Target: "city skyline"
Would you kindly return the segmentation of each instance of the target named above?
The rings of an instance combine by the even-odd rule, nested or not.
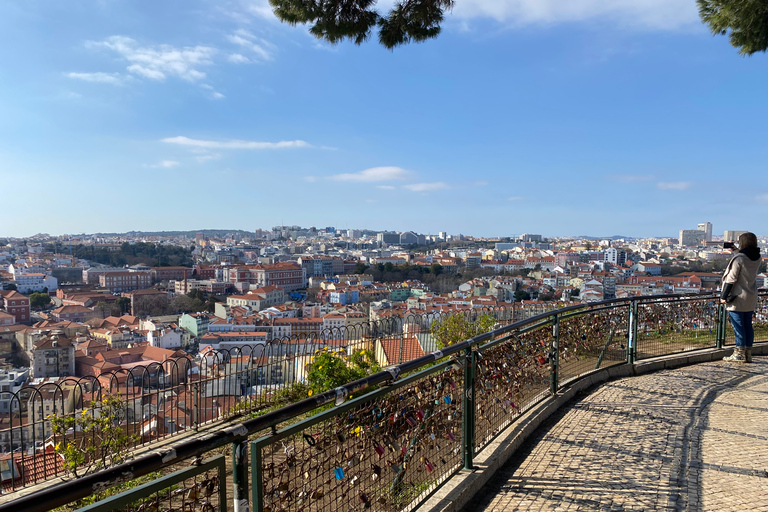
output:
[[[114,231],[53,233],[41,232],[23,236],[12,236],[0,233],[0,238],[24,239],[42,235],[54,237],[88,237],[99,236],[103,237],[126,236],[172,237],[171,233],[183,233],[191,239],[197,234],[203,234],[210,231],[235,234],[245,233],[252,234],[259,231],[272,231],[273,228],[262,227],[251,230],[231,227],[226,228],[204,227],[206,228],[190,229],[147,230],[135,229],[119,232]],[[443,229],[435,232],[422,233],[417,230],[394,230],[390,229],[374,230],[352,226],[331,226],[338,232],[345,233],[349,231],[366,231],[380,233],[399,233],[410,231],[423,235],[436,237],[443,232],[448,237],[464,236],[478,238],[495,239],[500,238],[519,239],[524,236],[522,231],[514,233],[483,236],[477,235],[470,232],[454,232]],[[636,236],[629,234],[590,234],[586,233],[553,235],[541,232],[540,236],[549,239],[631,239],[678,238],[679,234],[669,234],[642,236]],[[300,225],[284,225],[278,227],[298,227],[302,230],[307,230],[314,227],[319,233],[327,228],[323,225],[306,224]],[[739,230],[733,230],[727,229],[721,234],[715,231],[711,234],[713,239],[723,239],[725,232],[743,232]],[[767,235],[759,233],[755,233],[760,239]],[[209,235],[216,239],[218,235]],[[699,230],[685,230],[695,232]]]
[[[357,229],[460,233],[489,237],[529,231],[554,236],[677,236],[679,229],[693,229],[702,219],[713,223],[715,236],[727,229],[761,232],[759,221],[768,211],[768,186],[765,182],[768,102],[766,54],[743,59],[724,37],[713,37],[698,18],[694,0],[600,3],[578,0],[565,7],[549,1],[458,2],[438,39],[387,51],[375,44],[329,46],[310,37],[305,28],[277,23],[265,1],[234,0],[217,6],[202,0],[149,6],[86,0],[69,5],[10,2],[0,6],[0,27],[7,43],[0,48],[0,118],[1,236],[198,229],[216,225],[253,231],[253,225],[353,226]]]

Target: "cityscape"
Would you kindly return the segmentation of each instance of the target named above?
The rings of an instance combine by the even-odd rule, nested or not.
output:
[[[231,365],[236,353],[259,354],[266,362],[254,376],[227,383],[228,392],[216,392],[205,414],[211,420],[224,416],[222,404],[267,393],[270,387],[306,379],[307,355],[323,349],[368,349],[381,368],[425,355],[437,348],[433,325],[448,315],[493,311],[497,320],[513,322],[568,305],[660,295],[710,295],[718,292],[723,269],[733,253],[722,244],[737,239],[743,231],[729,230],[714,236],[712,222],[701,222],[696,229],[680,229],[678,238],[639,239],[554,238],[528,233],[516,237],[489,239],[449,233],[382,232],[324,227],[279,226],[251,231],[219,231],[77,235],[0,238],[0,356],[3,362],[0,402],[0,450],[8,455],[21,449],[30,455],[45,448],[51,425],[40,417],[56,409],[56,400],[75,413],[73,379],[95,379],[108,386],[117,374],[131,371],[153,365],[165,370],[150,376],[162,390],[170,361],[183,365],[184,379],[208,377],[220,361]],[[195,422],[181,395],[162,406],[147,404],[139,386],[134,421],[141,422],[144,441],[179,431]],[[760,288],[768,287],[765,258],[757,281]],[[62,391],[61,397],[42,398],[53,385]],[[283,347],[267,354],[267,346]],[[760,237],[764,249],[768,238]]]
[[[568,0],[467,0],[373,1],[242,0],[139,3],[99,0],[53,3],[12,0],[1,5],[0,127],[0,512],[218,512],[401,512],[474,512],[527,509],[742,510],[741,487],[727,477],[765,477],[763,439],[748,430],[764,424],[754,393],[764,393],[768,327],[768,194],[766,153],[768,13],[762,3],[733,0]],[[527,450],[530,438],[556,459],[546,471],[536,463],[505,466]],[[733,283],[735,260],[751,273],[758,265],[755,293],[743,274]],[[756,460],[735,460],[747,437]],[[762,507],[762,481],[749,494]],[[754,311],[734,309],[755,296]],[[623,449],[613,436],[626,438],[635,445]]]

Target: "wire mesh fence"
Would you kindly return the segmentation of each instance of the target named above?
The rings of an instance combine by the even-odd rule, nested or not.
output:
[[[254,476],[254,509],[260,511],[282,512],[303,510],[308,511],[363,510],[373,507],[377,510],[407,510],[442,480],[459,468],[462,460],[462,423],[461,400],[463,373],[454,363],[448,362],[429,369],[386,388],[372,393],[256,441],[251,444]]]
[[[644,301],[638,301],[637,310],[637,337],[636,354],[638,360],[667,355],[687,351],[717,346],[717,325],[719,313],[718,300],[712,297],[706,298],[667,298]]]
[[[103,499],[93,504],[77,509],[76,512],[150,512],[173,511],[206,512],[227,512],[227,504],[225,461],[222,455],[199,463],[194,467],[181,470],[166,476],[152,480],[133,489]],[[101,492],[111,494],[108,489]]]
[[[475,383],[475,452],[479,452],[502,430],[511,423],[532,404],[538,401],[549,390],[548,344],[539,343],[543,338],[535,339],[540,330],[547,330],[546,326],[525,335],[512,335],[502,342],[489,344],[488,348],[482,349],[482,356],[477,363],[477,375]]]
[[[588,310],[564,316],[558,319],[558,382],[563,383],[597,369],[626,362],[629,337],[629,307],[625,305],[612,305],[603,307],[592,308]]]

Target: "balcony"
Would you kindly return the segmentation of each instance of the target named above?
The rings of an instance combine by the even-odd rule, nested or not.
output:
[[[505,311],[489,310],[498,320],[494,331],[396,365],[344,386],[262,414],[273,395],[248,395],[218,416],[212,412],[180,434],[141,442],[134,460],[85,477],[38,490],[25,480],[4,484],[7,494],[0,511],[42,511],[75,501],[111,486],[158,472],[166,475],[105,501],[104,506],[121,506],[143,499],[144,510],[186,508],[211,512],[234,500],[238,509],[275,512],[297,510],[466,510],[471,506],[538,508],[559,506],[651,508],[711,505],[711,499],[738,499],[736,487],[708,485],[722,474],[762,477],[766,456],[735,464],[736,450],[750,451],[733,440],[764,441],[758,426],[730,425],[729,420],[747,412],[762,413],[760,388],[768,369],[761,357],[753,366],[716,362],[733,342],[724,311],[712,296],[656,296],[564,307],[521,320]],[[426,318],[364,326],[377,337],[401,336]],[[756,339],[768,339],[768,296],[761,296],[755,321]],[[231,460],[213,456],[225,447],[233,450]],[[194,401],[209,392],[213,386],[197,386]],[[171,371],[170,390],[195,385],[176,382]],[[245,373],[256,374],[253,353]],[[233,478],[225,485],[225,463]],[[482,488],[493,477],[497,487]],[[757,347],[756,353],[768,352],[766,345]]]

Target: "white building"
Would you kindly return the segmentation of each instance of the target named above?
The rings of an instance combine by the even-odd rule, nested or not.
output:
[[[168,327],[163,327],[157,330],[150,330],[147,334],[147,340],[151,346],[166,349],[174,349],[182,347],[182,336],[181,329]]]
[[[708,222],[703,222],[705,223],[699,223],[697,227],[698,230],[704,232],[705,234],[705,241],[712,241],[712,223]]]
[[[26,294],[32,292],[39,292],[46,288],[48,291],[52,291],[56,290],[58,286],[58,282],[57,278],[41,273],[30,273],[22,274],[16,273],[14,276],[14,283],[16,286],[19,293]]]

